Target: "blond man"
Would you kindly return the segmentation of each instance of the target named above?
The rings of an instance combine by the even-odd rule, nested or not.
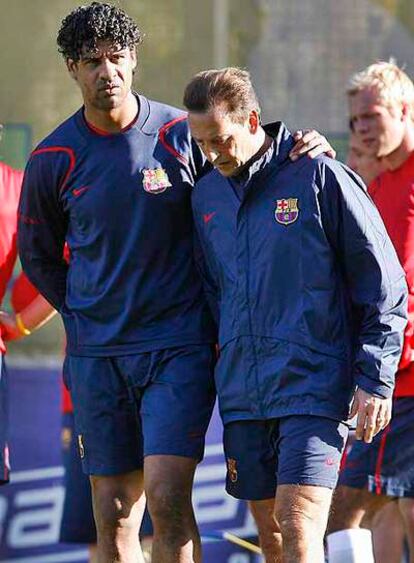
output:
[[[371,444],[358,442],[353,446],[341,473],[329,525],[328,547],[330,563],[370,563],[374,561],[370,532],[361,528],[362,519],[373,514],[386,503],[393,499],[398,499],[411,549],[410,563],[414,563],[414,518],[413,514],[414,480],[414,280],[414,126],[413,118],[414,96],[414,85],[406,73],[392,62],[378,62],[352,77],[347,91],[349,103],[351,129],[356,140],[366,154],[379,160],[385,170],[369,184],[369,191],[379,210],[406,274],[409,291],[409,318],[405,334],[403,351],[396,379],[396,386],[393,398],[393,418],[389,426],[375,437]],[[381,559],[376,555],[376,561],[391,563],[390,559]]]

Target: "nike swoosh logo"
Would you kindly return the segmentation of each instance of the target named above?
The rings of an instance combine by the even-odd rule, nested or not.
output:
[[[205,214],[203,215],[203,219],[205,224],[209,222],[214,216],[216,213],[215,211],[207,214]]]
[[[83,186],[85,187],[76,188],[72,190],[72,194],[76,197],[77,197],[83,193],[85,191],[89,189],[89,186]]]

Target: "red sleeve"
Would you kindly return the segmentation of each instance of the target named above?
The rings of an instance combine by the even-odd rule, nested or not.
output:
[[[17,313],[21,311],[31,303],[39,294],[39,293],[36,289],[31,283],[23,272],[17,277],[17,278],[12,287],[11,294],[11,303],[14,310]]]
[[[61,399],[62,403],[62,413],[72,413],[73,411],[73,406],[70,393],[62,380],[62,395]]]

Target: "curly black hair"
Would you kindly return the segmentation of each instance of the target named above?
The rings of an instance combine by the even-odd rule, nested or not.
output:
[[[142,35],[137,25],[121,8],[105,3],[93,2],[89,5],[81,6],[72,11],[62,22],[57,38],[58,49],[65,59],[71,59],[76,62],[80,60],[83,48],[90,50],[96,49],[98,41],[108,41],[114,45],[118,45],[122,48],[128,47],[134,49],[142,42]]]

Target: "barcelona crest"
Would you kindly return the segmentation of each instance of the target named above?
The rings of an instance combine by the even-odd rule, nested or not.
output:
[[[143,169],[143,186],[145,191],[152,194],[158,194],[164,192],[167,188],[173,186],[170,182],[166,171],[162,168],[157,168],[153,169]]]
[[[227,462],[227,468],[228,476],[231,482],[233,483],[237,482],[238,479],[237,464],[236,460],[228,457]]]
[[[297,198],[288,198],[286,199],[281,199],[277,200],[277,204],[275,212],[275,218],[277,222],[281,224],[286,226],[296,221],[299,215],[298,200]]]

